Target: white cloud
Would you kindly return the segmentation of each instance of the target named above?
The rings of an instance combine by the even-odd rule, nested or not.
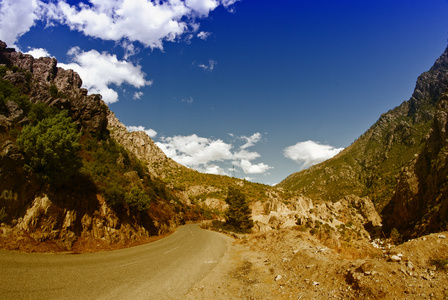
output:
[[[139,100],[144,94],[143,92],[139,91],[140,92],[135,92],[133,98],[135,100]]]
[[[88,36],[117,41],[128,40],[132,42],[139,41],[147,47],[163,49],[163,41],[175,41],[185,34],[190,34],[200,28],[194,19],[206,17],[220,5],[228,8],[236,1],[228,0],[187,0],[183,1],[177,0],[159,1],[137,0],[90,0],[91,5],[83,4],[71,5],[64,1],[60,1],[51,11],[52,18],[68,26],[73,30],[78,30]]]
[[[167,156],[184,165],[195,169],[202,172],[225,175],[229,175],[229,172],[224,169],[222,165],[227,164],[231,164],[240,167],[245,174],[261,174],[272,168],[264,163],[253,164],[252,161],[260,157],[260,154],[242,149],[238,151],[233,151],[234,146],[219,139],[213,139],[200,137],[195,134],[188,136],[163,137],[157,144],[164,152]],[[255,134],[251,137],[259,135]]]
[[[18,38],[27,32],[34,26],[36,21],[46,21],[48,25],[65,24],[72,30],[81,31],[84,35],[107,40],[120,42],[126,50],[126,55],[131,55],[136,51],[131,44],[137,41],[148,47],[162,49],[164,41],[175,41],[180,39],[182,35],[190,35],[200,29],[196,19],[207,17],[209,13],[221,5],[230,11],[236,0],[162,0],[158,1],[140,0],[90,0],[72,5],[67,0],[51,1],[29,0],[1,0],[0,5],[0,38],[11,47],[15,46]],[[204,32],[197,36],[201,38],[207,37]]]
[[[161,143],[157,143],[158,145],[165,153],[176,161],[184,165],[191,167],[202,165],[206,166],[209,162],[216,161],[228,160],[232,158],[231,150],[232,146],[223,142],[223,141],[219,139],[215,140],[199,137],[195,134],[188,136],[178,136],[163,138]]]
[[[213,71],[217,63],[215,60],[211,59],[208,61],[208,65],[202,64],[200,64],[197,66],[205,70],[206,71],[211,71],[209,72]]]
[[[220,3],[216,0],[185,0],[186,5],[194,11],[201,16],[206,16],[210,13],[209,12],[214,10],[219,4]]]
[[[126,127],[129,132],[138,131],[142,131],[146,133],[149,137],[154,138],[157,134],[157,132],[155,130],[151,129],[145,129],[145,127],[143,126],[134,126],[130,125],[132,126],[126,126]]]
[[[187,98],[185,98],[181,100],[183,102],[188,104],[192,104],[194,101],[195,100],[191,97]]]
[[[257,132],[258,133],[255,133],[251,136],[250,137],[242,136],[241,138],[246,140],[246,143],[239,148],[244,149],[245,149],[252,146],[261,140],[262,135],[261,134]]]
[[[52,57],[49,52],[45,49],[41,48],[32,48],[32,49],[25,53],[25,54],[29,54],[33,56],[34,58],[47,57]]]
[[[208,36],[209,38],[211,34],[210,32],[206,32],[202,31],[198,33],[197,36],[199,38],[203,40],[207,40],[208,38]]]
[[[345,148],[335,148],[331,146],[327,145],[323,145],[313,141],[309,140],[304,142],[300,142],[292,146],[288,147],[284,149],[284,156],[301,164],[305,167],[308,167],[322,162],[326,160],[331,158],[343,150]]]
[[[145,75],[142,71],[139,65],[135,66],[131,63],[126,61],[119,61],[116,56],[104,52],[100,53],[95,50],[84,52],[77,47],[73,47],[68,53],[72,58],[72,63],[67,64],[59,63],[58,66],[68,69],[72,69],[80,75],[83,81],[83,86],[91,93],[98,93],[103,96],[103,100],[107,103],[113,103],[119,100],[117,92],[108,86],[112,84],[119,86],[125,83],[129,84],[137,88],[152,84],[152,82],[144,80]]]
[[[43,11],[42,2],[35,0],[2,0],[0,3],[0,39],[5,42],[8,46],[17,48],[16,44],[18,37],[19,37],[29,31],[31,27],[36,23],[34,22],[42,17],[41,12]]]
[[[256,164],[252,164],[249,160],[244,159],[240,161],[240,165],[243,170],[245,174],[263,174],[268,170],[273,168],[263,163]]]

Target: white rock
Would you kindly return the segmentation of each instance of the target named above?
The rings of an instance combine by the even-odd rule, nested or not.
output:
[[[277,281],[281,280],[282,278],[282,276],[281,275],[277,275],[274,280]]]
[[[446,239],[446,236],[442,234],[437,237],[441,239]]]
[[[391,255],[389,259],[394,262],[399,262],[401,261],[401,257],[397,255]]]

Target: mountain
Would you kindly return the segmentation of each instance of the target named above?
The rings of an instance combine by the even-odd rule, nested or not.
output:
[[[99,95],[88,95],[87,90],[82,88],[81,78],[74,71],[58,68],[56,58],[34,58],[6,47],[4,43],[0,43],[0,247],[11,249],[21,249],[30,245],[52,249],[79,249],[90,243],[104,248],[112,245],[133,243],[157,235],[169,232],[186,221],[202,219],[201,209],[183,202],[176,196],[176,192],[148,169],[146,164],[116,141],[108,128],[108,118],[110,111]]]
[[[420,75],[417,81],[415,89],[411,98],[381,116],[378,121],[351,145],[332,159],[291,175],[277,185],[282,188],[300,193],[307,197],[329,201],[335,201],[349,194],[371,198],[377,210],[382,211],[392,198],[397,187],[397,179],[402,169],[407,166],[425,146],[427,136],[431,129],[436,113],[436,103],[448,87],[448,49],[438,58],[430,70]]]

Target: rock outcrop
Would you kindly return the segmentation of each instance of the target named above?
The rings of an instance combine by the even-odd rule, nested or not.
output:
[[[101,99],[101,95],[87,95],[87,90],[82,88],[82,81],[79,75],[72,70],[67,70],[57,67],[57,60],[54,58],[43,57],[36,59],[33,56],[17,52],[13,49],[7,48],[5,43],[0,41],[0,63],[9,66],[16,66],[24,72],[18,72],[9,74],[3,77],[15,85],[21,84],[22,91],[26,94],[30,95],[30,101],[35,103],[42,102],[52,106],[69,110],[71,115],[83,129],[93,134],[97,134],[103,132],[107,126],[107,114],[108,110],[107,106]],[[10,109],[9,121],[17,121],[17,110]],[[31,82],[27,82],[26,74],[30,74],[32,78]],[[53,85],[55,88],[52,95],[50,89]]]
[[[108,123],[107,128],[110,132],[111,136],[124,147],[129,151],[137,156],[141,160],[147,163],[151,174],[155,176],[162,176],[169,169],[186,168],[179,164],[165,155],[165,154],[144,131],[139,131],[129,132],[124,124],[120,122],[113,112],[109,111],[107,117]]]

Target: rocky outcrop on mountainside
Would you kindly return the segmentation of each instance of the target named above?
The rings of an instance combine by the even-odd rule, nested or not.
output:
[[[71,115],[81,126],[84,129],[91,133],[98,133],[104,131],[107,125],[107,114],[108,108],[101,99],[101,95],[87,95],[87,90],[82,88],[82,81],[79,75],[72,70],[67,70],[57,67],[57,61],[55,58],[43,57],[36,59],[33,56],[17,52],[13,49],[7,48],[5,43],[0,41],[0,63],[9,66],[16,66],[25,72],[12,72],[3,77],[15,85],[20,85],[23,93],[30,96],[30,101],[34,103],[42,102],[52,106],[69,110]],[[26,75],[32,76],[32,85],[27,80]],[[50,88],[51,86],[55,86],[51,92]],[[17,111],[13,115],[17,115]]]
[[[439,100],[434,117],[434,122],[423,149],[401,173],[398,182],[397,188],[393,197],[390,203],[386,209],[387,217],[387,224],[388,229],[396,228],[407,238],[444,230],[448,230],[448,155],[447,151],[448,143],[448,94],[444,94]]]
[[[108,123],[107,127],[111,135],[115,140],[129,151],[137,156],[141,160],[147,163],[150,171],[154,176],[163,176],[167,169],[181,169],[186,167],[179,164],[165,155],[165,154],[144,131],[139,131],[129,132],[124,124],[120,122],[113,112],[109,111],[107,117]]]
[[[351,145],[332,159],[297,173],[291,175],[278,185],[283,188],[301,193],[305,196],[326,201],[335,201],[347,195],[352,194],[359,196],[369,196],[379,212],[385,207],[392,197],[397,185],[396,177],[404,166],[414,159],[414,155],[420,152],[425,142],[425,138],[429,131],[435,112],[436,102],[448,86],[448,48],[436,61],[431,69],[419,76],[414,92],[410,100],[404,102],[399,106],[382,115],[376,123],[365,133]]]

